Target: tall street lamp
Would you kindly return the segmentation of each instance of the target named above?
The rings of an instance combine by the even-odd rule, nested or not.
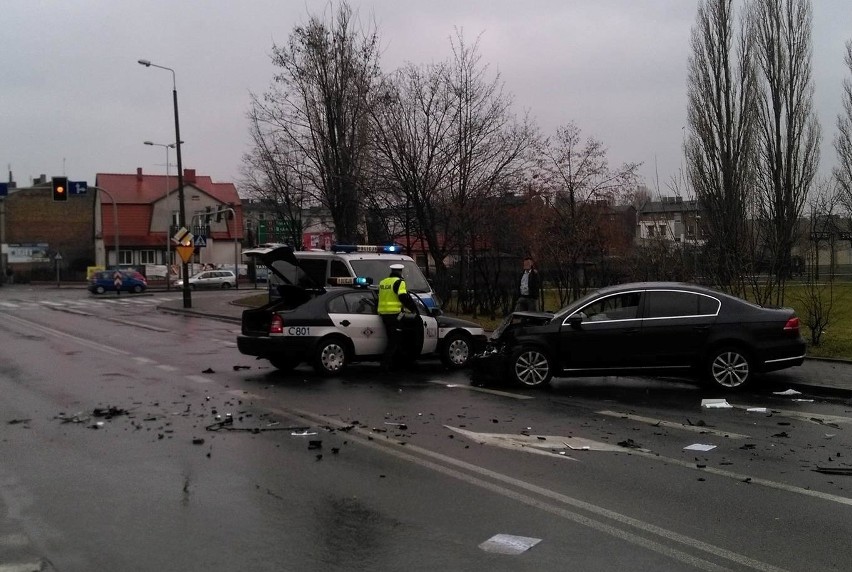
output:
[[[165,275],[167,290],[170,290],[171,282],[170,282],[171,244],[171,230],[172,212],[168,209],[169,203],[170,188],[169,183],[170,174],[169,149],[177,147],[175,143],[167,144],[157,143],[150,141],[144,141],[144,144],[150,146],[157,146],[165,148],[166,154],[166,185],[165,204],[169,215],[165,233],[165,238],[166,242],[164,255]]]
[[[140,59],[138,63],[146,67],[154,67],[170,71],[173,77],[173,98],[176,136],[175,139],[177,162],[178,178],[179,224],[182,227],[186,227],[186,222],[183,174],[181,152],[181,140],[179,128],[179,123],[178,100],[176,86],[176,75],[173,69],[155,64],[148,60]],[[191,308],[191,292],[189,284],[189,269],[187,261],[182,263],[182,272],[183,308]]]

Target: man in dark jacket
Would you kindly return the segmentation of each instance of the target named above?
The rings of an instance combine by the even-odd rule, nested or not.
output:
[[[531,257],[528,256],[523,259],[523,272],[520,277],[519,281],[515,311],[539,311],[540,289],[540,281],[539,274]]]

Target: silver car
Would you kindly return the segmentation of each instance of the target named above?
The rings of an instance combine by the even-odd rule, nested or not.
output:
[[[235,287],[237,282],[237,278],[233,271],[227,270],[210,270],[203,271],[189,278],[189,285],[191,289],[202,288],[228,288]],[[183,280],[178,280],[175,284],[179,287],[183,287]]]

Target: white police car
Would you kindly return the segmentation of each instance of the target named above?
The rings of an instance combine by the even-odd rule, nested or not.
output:
[[[268,360],[277,369],[288,370],[308,361],[321,374],[339,373],[348,363],[358,361],[380,361],[386,345],[385,329],[377,310],[378,293],[367,277],[331,278],[329,287],[317,285],[305,274],[295,273],[295,282],[278,270],[277,261],[296,262],[293,250],[288,246],[282,246],[258,255],[260,259],[283,283],[276,288],[279,298],[260,308],[244,310],[242,317],[242,329],[237,341],[240,353]],[[442,315],[440,310],[427,308],[417,294],[411,294],[418,311],[406,314],[398,322],[402,332],[399,354],[400,361],[410,361],[425,356],[438,356],[447,367],[458,368],[466,366],[473,355],[484,348],[487,339],[481,326],[471,322]]]

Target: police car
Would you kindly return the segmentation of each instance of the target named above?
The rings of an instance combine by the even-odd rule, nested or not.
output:
[[[289,370],[306,361],[322,374],[333,374],[341,371],[347,364],[358,361],[380,361],[387,342],[385,328],[377,312],[378,294],[369,277],[330,277],[326,285],[317,285],[306,275],[298,275],[295,282],[278,270],[277,260],[295,264],[295,254],[290,246],[281,246],[257,255],[261,262],[280,279],[277,298],[261,308],[244,310],[242,317],[242,330],[236,341],[241,353],[269,360],[272,365],[281,370]],[[417,312],[403,313],[398,323],[402,332],[398,357],[402,361],[410,361],[425,356],[438,356],[448,368],[461,368],[466,366],[473,355],[485,348],[486,338],[483,328],[475,323],[443,315],[439,309],[428,308],[416,293],[411,293]]]

